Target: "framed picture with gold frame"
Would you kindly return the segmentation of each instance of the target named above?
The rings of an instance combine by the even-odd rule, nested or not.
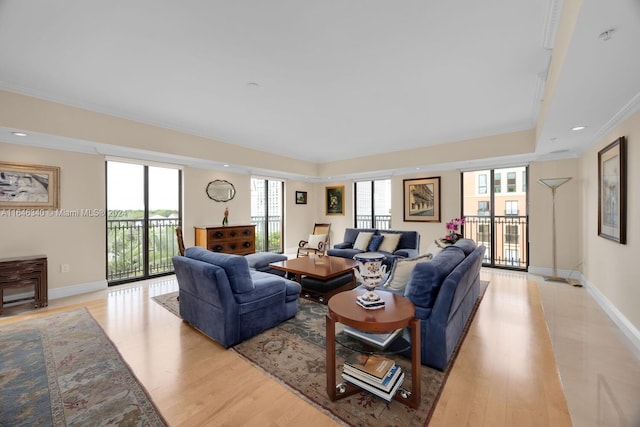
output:
[[[332,186],[328,187],[325,187],[326,197],[325,196],[326,208],[326,215],[344,215],[344,186]]]
[[[430,178],[406,179],[403,180],[403,193],[404,221],[409,222],[441,222],[440,209],[440,177],[428,177]]]
[[[57,209],[59,201],[59,183],[60,167],[0,162],[0,208],[9,209],[19,208],[44,209]]]
[[[627,190],[626,169],[627,153],[625,137],[621,137],[616,140],[598,152],[598,236],[626,245],[626,230]]]

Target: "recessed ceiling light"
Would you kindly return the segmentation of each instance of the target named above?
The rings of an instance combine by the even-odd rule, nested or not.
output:
[[[12,132],[12,134],[16,136],[23,137],[27,136],[27,134],[22,132]]]
[[[577,126],[570,129],[573,131],[578,131],[586,129],[586,126]]]
[[[229,164],[225,164],[222,166],[226,167],[229,167]]]

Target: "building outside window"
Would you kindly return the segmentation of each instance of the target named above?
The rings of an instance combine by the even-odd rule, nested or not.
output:
[[[509,200],[505,202],[505,215],[518,215],[519,213],[518,205],[518,201],[513,200]]]
[[[514,224],[506,224],[505,227],[505,243],[510,244],[518,244],[519,240],[519,230],[518,225]]]
[[[507,175],[507,192],[516,192],[516,172],[508,172]]]
[[[478,177],[478,194],[486,194],[487,192],[487,175],[485,174],[480,174]]]
[[[504,250],[504,254],[505,260],[504,258],[505,265],[510,266],[519,266],[520,262],[519,257],[519,251],[515,249],[506,249]]]
[[[489,205],[489,201],[478,201],[478,213],[476,213],[480,216],[488,216],[490,212]]]
[[[500,193],[501,191],[501,174],[499,173],[494,173],[494,193]]]

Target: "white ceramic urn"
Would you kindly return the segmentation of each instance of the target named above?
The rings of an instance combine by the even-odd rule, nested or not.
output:
[[[381,297],[374,292],[376,286],[380,284],[386,272],[386,265],[382,264],[386,256],[380,253],[372,252],[367,252],[354,255],[353,259],[358,262],[358,268],[354,270],[357,280],[362,283],[368,292],[361,297],[366,301],[378,301]]]

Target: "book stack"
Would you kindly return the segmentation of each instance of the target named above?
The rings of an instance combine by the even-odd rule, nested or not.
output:
[[[403,330],[403,327],[390,332],[380,333],[375,333],[365,332],[349,326],[344,326],[344,333],[358,339],[379,349],[386,349],[400,334]]]
[[[382,298],[380,298],[374,301],[368,300],[364,298],[364,295],[360,295],[356,297],[356,300],[357,304],[366,309],[375,309],[384,308],[385,302]]]
[[[388,402],[390,402],[403,382],[404,378],[404,373],[400,367],[393,360],[377,355],[369,355],[354,353],[345,361],[342,376],[342,378],[346,381],[364,389]]]

